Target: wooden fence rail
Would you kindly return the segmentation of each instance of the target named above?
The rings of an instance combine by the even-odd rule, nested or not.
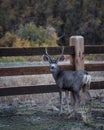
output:
[[[42,93],[57,92],[58,90],[58,89],[55,84],[52,85],[48,85],[30,86],[23,86],[13,87],[13,86],[6,88],[5,89],[3,85],[0,89],[0,96],[20,95],[29,94],[38,93]],[[20,66],[16,67],[0,67],[0,76],[10,76],[27,75],[33,75],[46,74],[50,74],[49,66],[28,66],[22,67],[24,66]],[[7,56],[37,56],[41,55],[42,56],[45,52],[45,48],[43,47],[25,48],[5,48],[1,47],[0,50],[0,57]],[[104,54],[104,46],[84,46],[84,54]],[[95,63],[91,64],[84,64],[84,68],[88,71],[104,71],[104,63],[98,63],[94,64]],[[52,55],[60,55],[61,53],[61,47],[48,47],[49,54]],[[104,81],[101,81],[97,82],[92,82],[91,85],[91,89],[104,89]],[[75,54],[75,48],[72,46],[66,46],[64,52],[65,55],[72,55],[74,58]],[[60,67],[66,70],[71,69],[71,70],[75,70],[75,65],[70,65],[66,64],[68,65],[60,65]]]
[[[4,96],[19,95],[32,94],[36,93],[35,94],[43,93],[47,93],[58,92],[59,91],[55,84],[51,85],[46,85],[32,86],[27,86],[15,87],[1,88],[0,89],[0,96]],[[92,82],[91,85],[91,89],[104,89],[104,81],[99,81],[101,82]]]
[[[0,68],[0,76],[9,76],[24,75],[33,75],[36,74],[34,75],[43,74],[50,74],[50,71],[49,66],[27,66],[25,67],[6,67]],[[85,64],[85,70],[90,71],[104,71],[104,64],[102,63],[96,64],[92,63],[94,64]],[[76,70],[75,69],[73,65],[60,65],[60,69],[61,68],[65,70],[70,70],[68,69],[72,70]]]
[[[14,48],[0,47],[0,57],[5,56],[30,56],[43,55],[45,52],[45,48],[43,47],[34,47],[30,48],[32,47],[24,48]],[[97,46],[93,45],[86,45],[84,48],[85,52],[84,50],[84,54],[103,54],[104,52],[104,45],[99,45],[101,46],[95,45]],[[50,55],[59,55],[61,52],[61,47],[48,47],[48,49],[50,53]],[[74,47],[72,46],[67,46],[66,48],[65,46],[64,54],[68,54],[73,55],[75,54]]]

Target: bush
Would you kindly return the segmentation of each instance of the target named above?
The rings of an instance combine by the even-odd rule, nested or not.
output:
[[[43,43],[45,39],[45,29],[42,27],[38,27],[34,24],[32,23],[28,23],[24,25],[20,25],[19,29],[16,31],[16,35],[23,39],[27,39],[31,41],[35,41],[39,43]]]
[[[15,33],[13,33],[7,32],[4,37],[0,39],[0,46],[5,47],[25,47],[40,46],[56,46],[57,44],[57,35],[54,28],[52,26],[48,26],[46,29],[41,26],[37,27],[35,24],[31,23],[28,23],[24,25],[20,25],[18,29],[18,31],[17,29]]]
[[[3,47],[12,47],[14,42],[16,41],[16,35],[12,33],[8,32],[7,32],[4,37],[0,39],[0,46]]]
[[[13,45],[13,47],[29,47],[30,46],[30,42],[27,40],[19,38],[16,38],[16,40]]]
[[[22,39],[25,39],[30,41],[30,45],[32,43],[34,43],[34,46],[38,46],[36,45],[40,46],[53,45],[51,44],[56,45],[57,37],[56,33],[55,32],[51,32],[53,31],[51,26],[50,26],[46,29],[41,26],[38,27],[34,24],[32,23],[28,23],[24,25],[20,25],[19,29],[16,31],[16,35]]]

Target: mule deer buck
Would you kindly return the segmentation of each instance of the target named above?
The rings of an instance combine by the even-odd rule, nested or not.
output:
[[[48,53],[47,49],[47,47],[45,51],[45,55],[43,55],[43,57],[44,61],[48,61],[50,66],[50,70],[52,74],[58,88],[59,88],[60,102],[60,115],[62,112],[63,107],[62,104],[62,91],[65,91],[65,93],[67,97],[66,102],[67,100],[68,113],[69,111],[69,107],[68,92],[70,91],[74,101],[74,108],[73,112],[74,112],[80,103],[81,100],[80,91],[83,90],[83,92],[87,93],[87,94],[90,98],[90,95],[88,91],[90,87],[91,77],[85,70],[78,70],[74,71],[68,70],[61,70],[58,65],[59,60],[60,61],[63,61],[64,59],[64,54],[63,56],[64,51],[64,47],[63,46],[61,56],[58,56],[60,57],[54,59],[53,57],[52,59]]]

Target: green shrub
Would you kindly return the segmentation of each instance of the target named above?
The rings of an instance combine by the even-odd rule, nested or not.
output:
[[[49,45],[48,46],[52,45],[56,45],[57,37],[56,33],[54,32],[50,34],[50,31],[52,31],[52,27],[50,25],[47,30],[46,28],[45,30],[45,28],[41,26],[37,27],[35,24],[31,23],[28,23],[24,25],[20,25],[19,29],[16,31],[16,35],[23,40],[23,39],[31,41],[30,42],[30,47],[32,44],[32,47],[34,42],[34,46],[45,46]]]
[[[19,29],[16,31],[16,35],[23,39],[27,39],[31,41],[31,40],[34,41],[40,42],[44,42],[45,33],[45,29],[42,27],[38,27],[34,24],[32,23],[28,23],[24,25],[20,25]]]

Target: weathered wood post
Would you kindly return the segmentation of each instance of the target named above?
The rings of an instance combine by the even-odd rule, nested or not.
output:
[[[70,41],[69,45],[72,46],[74,46],[75,50],[75,55],[72,60],[74,67],[75,65],[75,70],[83,70],[84,68],[84,54],[83,56],[84,50],[84,40],[83,36],[77,35],[79,36],[71,36],[70,39],[69,43]],[[80,93],[81,97],[84,97],[84,94],[81,90]],[[73,103],[73,97],[71,93],[71,100]]]
[[[79,35],[80,36],[72,36],[70,37],[70,41],[69,45],[72,46],[76,47],[75,48],[75,59],[74,57],[75,70],[85,69],[84,68],[84,54],[83,56],[84,50],[84,37]]]

